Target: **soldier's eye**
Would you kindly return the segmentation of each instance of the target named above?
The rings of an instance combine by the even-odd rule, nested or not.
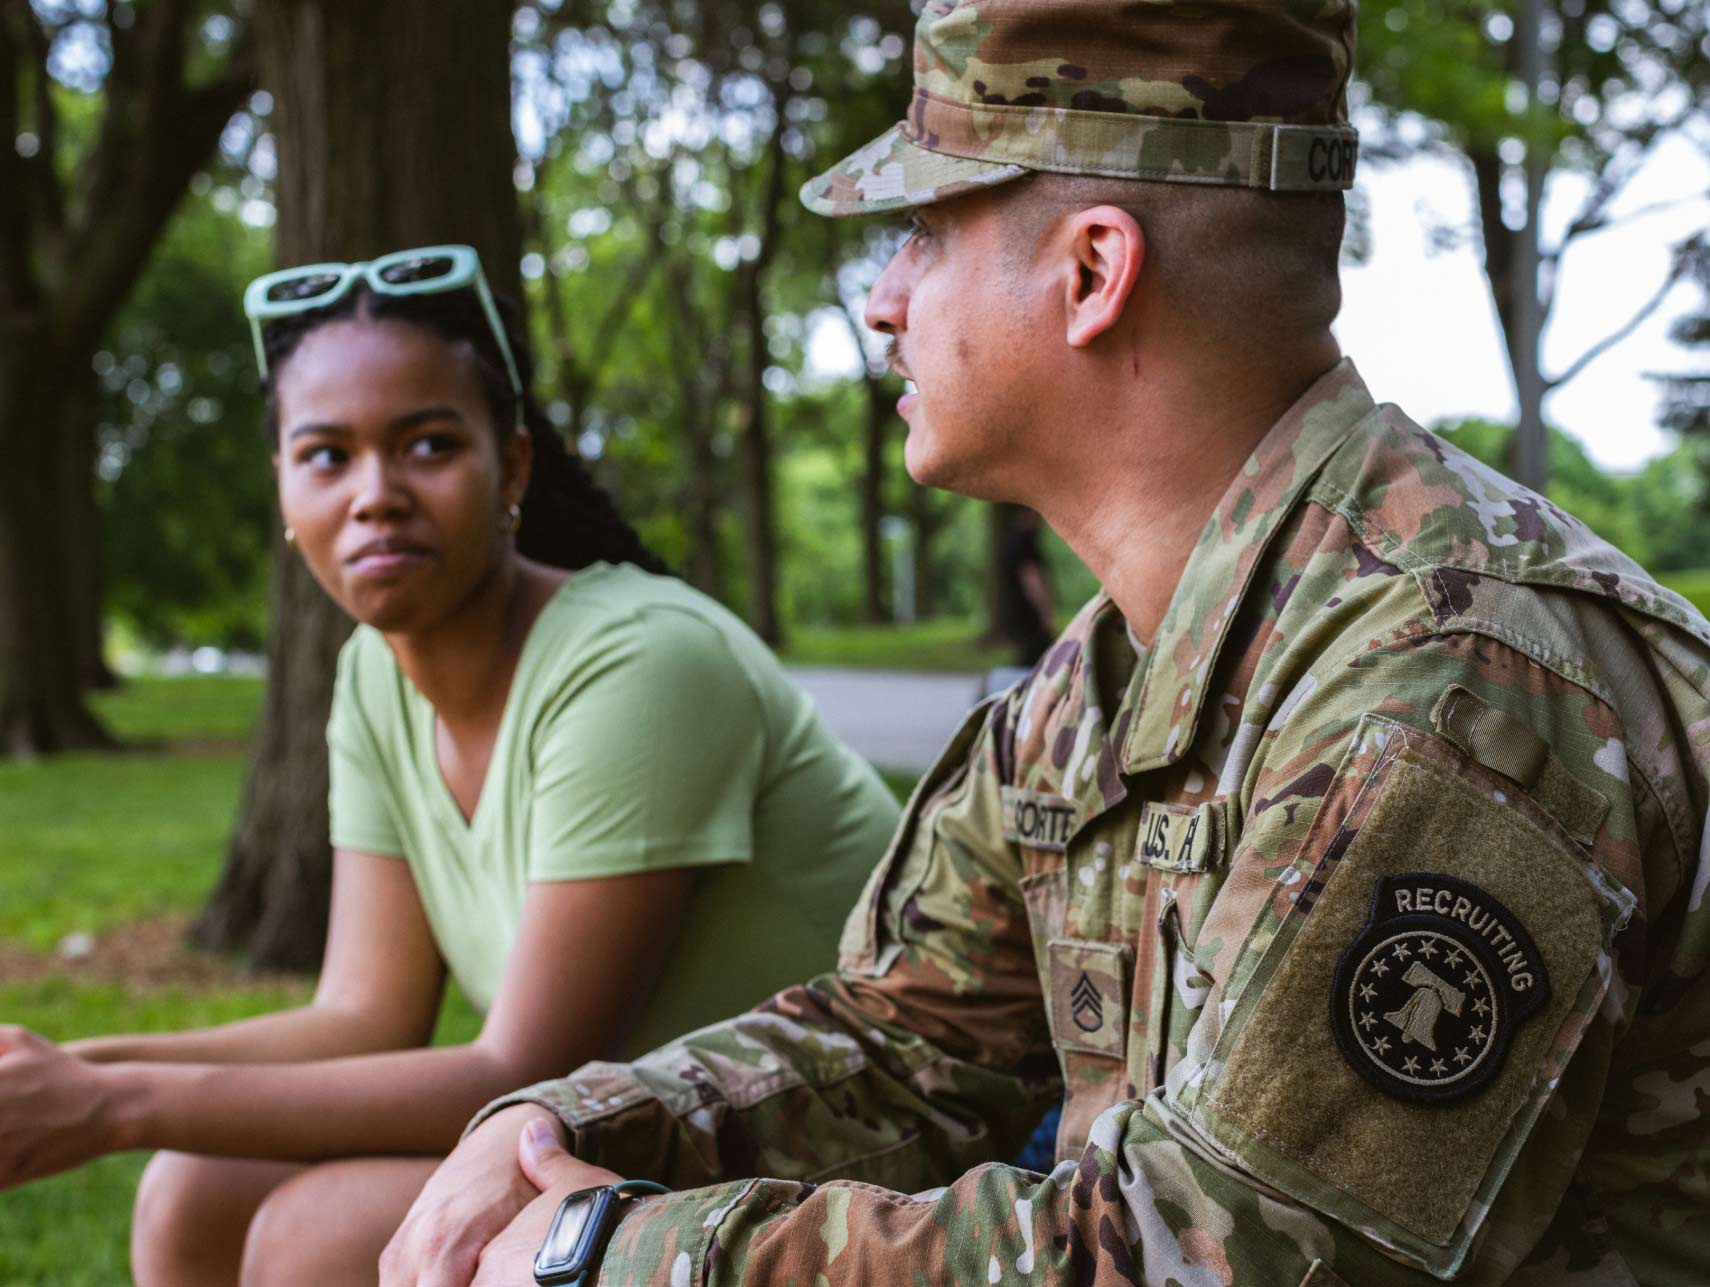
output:
[[[881,226],[871,236],[870,245],[873,258],[881,264],[887,263],[905,245],[912,235],[912,221]]]

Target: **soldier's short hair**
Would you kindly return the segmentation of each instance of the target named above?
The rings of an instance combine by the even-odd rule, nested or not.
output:
[[[1230,342],[1260,334],[1286,341],[1316,337],[1329,327],[1340,309],[1339,258],[1345,223],[1345,204],[1342,192],[1273,193],[1233,187],[1146,183],[1100,177],[1039,173],[994,191],[1014,229],[1016,254],[1030,256],[1044,232],[1062,215],[1099,205],[1112,205],[1132,214],[1146,238],[1146,271],[1185,328]]]

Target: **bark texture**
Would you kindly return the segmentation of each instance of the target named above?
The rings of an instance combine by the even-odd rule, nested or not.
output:
[[[92,475],[96,405],[90,358],[140,273],[194,172],[206,163],[225,124],[252,91],[248,43],[241,38],[215,76],[191,83],[197,7],[188,0],[157,0],[108,32],[111,52],[92,143],[72,161],[61,146],[58,97],[46,70],[52,39],[44,17],[26,4],[0,4],[0,459],[0,755],[27,756],[107,743],[107,736],[82,703],[82,689],[107,677],[99,652],[100,593],[99,536]],[[26,133],[35,140],[28,156],[12,145]]]
[[[465,242],[476,246],[494,291],[519,298],[520,227],[513,178],[515,150],[510,128],[510,5],[423,5],[407,0],[260,0],[254,16],[263,85],[275,98],[279,263],[351,261],[410,246]],[[324,727],[329,713],[336,656],[352,625],[322,592],[296,556],[276,536],[267,696],[225,871],[192,936],[203,947],[244,950],[255,968],[314,968],[324,945],[331,873]]]

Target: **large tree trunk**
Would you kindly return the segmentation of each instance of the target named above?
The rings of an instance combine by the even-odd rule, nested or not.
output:
[[[109,738],[83,704],[72,589],[67,580],[61,542],[71,528],[56,484],[63,476],[67,448],[58,435],[44,430],[61,428],[55,366],[42,359],[42,349],[10,330],[0,345],[0,481],[0,755],[20,757],[109,744]]]
[[[275,98],[279,262],[349,261],[416,245],[465,241],[477,247],[494,290],[519,297],[520,228],[512,177],[516,154],[510,130],[509,4],[423,5],[407,0],[260,0],[255,15],[263,84]],[[324,941],[330,877],[325,740],[335,657],[351,625],[326,599],[297,560],[277,543],[268,694],[223,878],[192,934],[202,946],[245,949],[255,967],[309,968],[318,963]]]
[[[89,359],[140,272],[192,174],[205,162],[228,119],[251,91],[251,67],[241,38],[218,75],[189,84],[187,29],[196,16],[190,0],[159,0],[124,11],[130,20],[105,28],[110,51],[99,116],[79,126],[93,141],[80,149],[60,147],[60,102],[47,69],[53,43],[41,17],[29,5],[0,3],[0,612],[0,755],[26,756],[109,742],[81,701],[81,688],[105,675],[100,658],[99,530],[92,488],[95,411]],[[27,156],[11,145],[27,124],[37,143]]]
[[[59,475],[56,485],[64,516],[61,524],[68,602],[76,639],[78,680],[84,689],[108,689],[117,686],[118,678],[106,663],[104,639],[104,567],[100,513],[95,492],[95,470],[98,444],[95,431],[99,416],[98,387],[90,368],[81,365],[74,377],[65,380],[57,406],[60,422],[55,438],[59,444]]]

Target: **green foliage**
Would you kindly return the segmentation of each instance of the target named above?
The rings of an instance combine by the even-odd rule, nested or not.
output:
[[[1496,0],[1471,8],[1444,0],[1366,0],[1359,8],[1358,73],[1393,126],[1404,113],[1431,123],[1437,135],[1463,151],[1495,152],[1506,138],[1535,138],[1546,142],[1553,162],[1598,171],[1609,158],[1646,145],[1659,130],[1673,127],[1710,104],[1710,8],[1684,0],[1542,0],[1549,67],[1538,112],[1528,121],[1509,99],[1519,74],[1524,0]]]
[[[160,647],[179,641],[256,649],[264,640],[269,540],[274,517],[269,449],[261,432],[262,410],[252,351],[240,305],[242,283],[268,266],[268,237],[215,208],[210,198],[195,195],[185,203],[95,359],[103,391],[99,461],[110,606],[146,640]]]
[[[1693,445],[1682,446],[1629,475],[1607,474],[1592,461],[1576,440],[1552,430],[1548,440],[1549,498],[1654,573],[1699,567],[1704,562],[1706,517],[1700,506],[1702,476]],[[1437,430],[1456,445],[1495,468],[1506,471],[1510,427],[1479,419],[1437,426]]]
[[[1668,574],[1658,578],[1664,585],[1680,594],[1695,606],[1705,617],[1710,617],[1710,569],[1700,569],[1693,571]]]

